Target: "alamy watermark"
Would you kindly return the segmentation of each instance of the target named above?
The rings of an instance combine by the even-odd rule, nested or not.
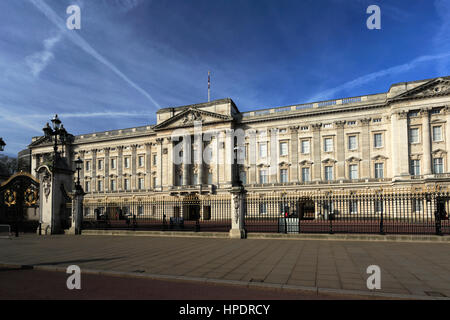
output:
[[[71,16],[69,16],[66,21],[66,25],[69,30],[80,30],[81,28],[81,10],[79,6],[77,5],[72,5],[68,7],[67,6],[66,13]]]
[[[67,267],[66,272],[67,274],[71,274],[68,278],[66,282],[66,285],[69,290],[81,290],[81,270],[79,266],[75,265],[70,265],[72,266]]]
[[[380,290],[381,288],[381,270],[379,266],[375,265],[371,265],[367,267],[366,272],[366,273],[370,275],[367,280],[366,284],[368,289],[371,290]]]

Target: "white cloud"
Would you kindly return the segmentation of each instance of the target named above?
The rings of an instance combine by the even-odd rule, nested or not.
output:
[[[105,58],[99,53],[86,41],[76,32],[67,30],[65,21],[57,15],[55,11],[50,7],[42,0],[28,0],[40,11],[66,35],[69,40],[79,47],[88,54],[107,67],[128,84],[139,92],[147,98],[152,104],[158,108],[162,108],[161,107],[152,96],[118,69],[118,68]]]
[[[55,36],[48,38],[43,41],[44,49],[43,51],[37,52],[33,54],[26,57],[25,60],[26,63],[34,77],[38,77],[40,74],[48,65],[54,58],[53,48],[57,43],[61,41],[63,35],[59,34]]]
[[[426,55],[418,57],[404,64],[399,65],[362,76],[355,79],[347,82],[339,86],[321,92],[309,98],[308,101],[317,101],[330,99],[335,98],[337,93],[347,90],[362,86],[363,85],[385,76],[391,76],[396,74],[400,74],[415,68],[420,64],[425,62],[436,61],[447,61],[450,57],[450,51],[445,53],[438,54],[432,55]],[[444,76],[446,74],[441,74]]]

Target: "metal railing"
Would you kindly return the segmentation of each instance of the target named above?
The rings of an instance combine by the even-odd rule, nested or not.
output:
[[[221,231],[228,232],[231,227],[231,199],[229,195],[215,195],[213,196],[184,196],[124,197],[91,200],[85,198],[84,205],[84,216],[83,229],[121,229],[125,230],[194,231]]]
[[[358,233],[381,234],[450,234],[449,212],[450,206],[450,192],[426,192],[422,191],[410,192],[395,190],[379,190],[372,190],[313,192],[301,192],[294,194],[287,194],[251,195],[247,197],[246,206],[245,227],[248,232],[308,233]]]

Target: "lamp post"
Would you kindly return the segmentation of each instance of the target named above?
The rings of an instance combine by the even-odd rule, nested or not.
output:
[[[80,173],[81,167],[83,163],[79,156],[74,162],[76,166],[77,175],[76,190],[77,190],[81,187],[80,182]]]
[[[63,147],[64,144],[67,140],[68,134],[64,127],[61,123],[61,120],[59,119],[57,113],[52,120],[51,118],[52,126],[51,128],[48,122],[45,127],[43,129],[46,138],[54,139],[54,145],[53,147],[54,151],[53,164],[55,167],[56,163],[58,154],[58,137]]]
[[[68,138],[68,134],[67,132],[61,123],[61,121],[56,114],[52,120],[51,118],[52,126],[51,128],[48,121],[46,125],[43,129],[45,137],[51,140],[54,140],[54,144],[53,146],[54,152],[52,162],[52,180],[51,184],[53,189],[55,181],[55,173],[57,168],[58,158],[59,153],[58,152],[58,137],[62,147],[65,144]],[[54,201],[52,196],[51,209],[52,215],[51,222],[52,234],[54,231],[55,226],[54,209]],[[42,218],[40,216],[40,221]]]

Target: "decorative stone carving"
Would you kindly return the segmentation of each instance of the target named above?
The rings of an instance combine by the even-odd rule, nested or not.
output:
[[[334,123],[336,127],[336,128],[340,129],[344,128],[344,126],[346,122],[347,121],[335,121]]]

